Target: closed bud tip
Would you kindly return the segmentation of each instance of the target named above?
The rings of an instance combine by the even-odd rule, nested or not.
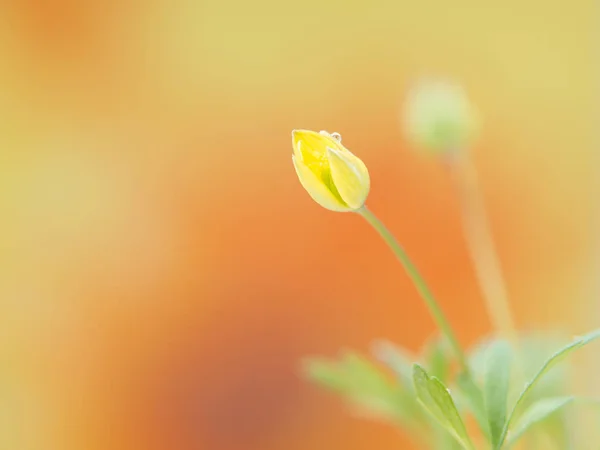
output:
[[[416,147],[438,154],[455,152],[467,149],[477,134],[479,123],[476,111],[461,86],[444,80],[424,80],[414,86],[408,94],[403,112],[403,123],[405,131]]]

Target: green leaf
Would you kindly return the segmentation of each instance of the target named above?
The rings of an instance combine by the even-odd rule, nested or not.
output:
[[[386,340],[381,340],[373,343],[371,347],[371,351],[375,358],[388,367],[397,377],[404,387],[414,393],[412,370],[413,363],[416,358],[404,349]]]
[[[342,391],[348,389],[350,380],[336,361],[321,357],[310,357],[303,360],[303,371],[306,377],[315,382],[333,390]]]
[[[380,369],[373,364],[368,358],[356,352],[349,350],[345,350],[341,352],[340,361],[340,367],[353,379],[353,388],[364,388],[373,391],[385,391],[390,387],[391,383],[385,376]]]
[[[447,383],[450,377],[451,362],[453,356],[450,345],[445,337],[441,336],[435,336],[426,342],[421,351],[421,360],[424,364],[430,376],[434,376],[439,379],[444,383]]]
[[[473,381],[472,377],[465,373],[458,374],[456,381],[458,387],[463,396],[468,408],[473,415],[480,429],[486,438],[490,439],[490,433],[485,406],[483,393],[479,386]]]
[[[572,342],[553,354],[544,364],[535,375],[527,384],[518,398],[513,408],[505,425],[499,441],[499,447],[500,449],[511,426],[514,421],[518,420],[524,401],[532,389],[547,372],[566,358],[570,354],[574,351],[584,346],[594,340],[600,337],[600,329],[589,334]]]
[[[567,396],[563,397],[556,397],[543,399],[535,403],[525,410],[515,427],[515,431],[511,435],[506,444],[509,448],[531,427],[535,424],[540,422],[547,418],[551,415],[572,402],[575,398],[572,396]]]
[[[430,377],[424,369],[417,364],[413,364],[413,379],[418,398],[425,410],[431,415],[461,444],[463,448],[470,450],[474,448],[472,443],[468,435],[464,424],[457,410],[453,400],[449,392],[440,380],[434,377]]]
[[[463,445],[456,440],[452,435],[448,433],[446,429],[440,425],[437,421],[430,417],[431,418],[432,426],[427,433],[431,435],[430,446],[426,448],[431,448],[437,450],[463,450]]]
[[[499,340],[493,343],[487,350],[486,361],[484,375],[484,401],[487,419],[489,426],[491,442],[494,449],[500,449],[499,444],[506,421],[507,411],[507,404],[510,382],[510,369],[512,358],[512,350],[510,346],[507,342]]]
[[[422,410],[417,403],[413,393],[392,380],[387,374],[367,358],[353,351],[346,350],[336,359],[317,357],[305,358],[303,365],[305,376],[314,382],[341,395],[349,404],[353,411],[363,416],[403,423],[406,428],[413,430],[423,422],[424,418]]]
[[[545,331],[528,331],[518,333],[516,344],[513,349],[513,365],[518,362],[518,370],[513,370],[513,375],[511,379],[511,396],[514,403],[523,387],[517,382],[524,377],[528,379],[532,378],[551,355],[560,348],[573,340],[560,333]],[[480,340],[468,350],[469,358],[469,363],[475,379],[483,381],[486,361],[487,349],[499,339],[494,336],[489,336]],[[564,381],[567,375],[567,364],[555,369],[544,377],[536,387],[536,397],[558,396],[563,395]]]

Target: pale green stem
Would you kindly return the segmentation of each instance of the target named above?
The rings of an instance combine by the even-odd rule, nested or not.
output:
[[[467,153],[459,153],[455,159],[450,162],[461,203],[464,234],[470,256],[473,262],[479,286],[482,291],[487,312],[495,331],[511,342],[514,348],[518,348],[519,344],[517,334],[509,305],[508,295],[487,218],[475,168]],[[521,382],[524,376],[518,363],[515,368],[517,379]],[[524,437],[526,441],[532,439],[531,435]],[[522,356],[518,354],[518,360]]]
[[[421,275],[416,267],[390,231],[386,227],[373,213],[365,206],[357,212],[376,230],[386,243],[403,266],[407,274],[414,284],[417,290],[425,302],[438,327],[448,340],[463,371],[469,373],[466,357],[449,323],[435,298]]]
[[[510,309],[507,292],[488,223],[483,200],[480,193],[476,172],[468,156],[468,154],[452,163],[452,168],[455,176],[461,202],[464,233],[470,255],[473,261],[478,281],[483,294],[485,305],[494,329],[506,338],[510,339],[515,345],[517,341],[515,328]]]

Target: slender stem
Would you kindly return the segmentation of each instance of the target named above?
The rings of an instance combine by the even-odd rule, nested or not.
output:
[[[435,298],[429,289],[425,281],[418,271],[416,267],[412,262],[405,251],[400,245],[393,235],[377,217],[365,206],[357,212],[380,234],[380,235],[403,266],[407,274],[413,282],[417,290],[425,302],[436,323],[448,340],[463,371],[468,373],[469,371],[465,355],[449,323]]]
[[[464,234],[470,256],[474,266],[478,283],[483,294],[484,303],[494,329],[502,336],[510,341],[516,350],[520,345],[509,305],[508,294],[495,248],[483,201],[475,168],[466,152],[459,152],[449,162],[458,192],[462,210],[462,219]],[[515,375],[519,383],[523,381],[524,375],[521,369],[522,365],[518,364],[515,368]],[[524,441],[529,443],[535,438],[533,434],[524,436]],[[517,359],[522,359],[523,355],[517,352]]]
[[[483,294],[487,311],[494,328],[498,332],[515,343],[517,342],[515,328],[510,309],[506,287],[495,249],[478,184],[476,171],[467,154],[456,160],[451,165],[461,202],[464,233],[470,255],[474,265],[478,281]]]

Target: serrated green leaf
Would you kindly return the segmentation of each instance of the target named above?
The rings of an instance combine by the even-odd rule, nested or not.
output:
[[[436,420],[429,416],[431,420],[431,428],[427,432],[430,436],[430,448],[437,450],[463,450],[463,445],[457,441],[455,437],[452,435],[442,426]]]
[[[460,373],[456,379],[457,385],[464,398],[465,403],[472,414],[482,432],[486,438],[490,439],[490,432],[485,407],[483,393],[479,386],[475,383],[471,377],[464,373]]]
[[[413,364],[413,379],[415,390],[417,394],[417,397],[429,407],[429,405],[436,405],[431,398],[429,390],[429,377],[427,373],[421,366],[417,364]]]
[[[303,359],[302,366],[304,375],[309,379],[330,389],[338,391],[342,391],[348,389],[349,385],[349,381],[347,376],[335,361],[326,358],[318,357],[312,357]]]
[[[339,394],[347,401],[353,412],[364,416],[402,423],[406,428],[414,430],[423,422],[424,417],[421,409],[417,403],[413,393],[396,383],[376,365],[367,358],[356,352],[344,349],[336,360],[320,357],[305,358],[303,365],[305,375],[312,381]]]
[[[554,413],[534,427],[539,430],[539,432],[546,436],[554,443],[557,449],[566,450],[574,450],[572,439],[573,439],[573,426],[576,422],[576,418],[566,412],[566,408]],[[511,439],[510,433],[507,440]],[[530,407],[534,402],[527,407]]]
[[[470,440],[465,426],[456,408],[449,391],[440,380],[434,377],[430,377],[429,390],[432,397],[452,427],[463,442],[468,443]]]
[[[546,373],[566,358],[570,354],[574,351],[582,347],[600,337],[600,329],[589,334],[572,342],[556,352],[548,359],[532,379],[527,384],[518,398],[514,406],[504,427],[499,443],[500,449],[512,424],[519,419],[524,401],[529,393],[533,388]]]
[[[529,331],[519,333],[514,352],[513,364],[518,361],[518,370],[513,370],[513,376],[511,377],[510,404],[514,403],[522,391],[522,379],[531,379],[551,355],[559,348],[572,341],[559,333],[546,331]],[[564,395],[564,382],[568,374],[566,364],[555,368],[536,384],[535,393],[528,398],[534,400],[544,397]],[[485,337],[469,350],[469,363],[475,380],[483,380],[484,375],[487,349],[497,341],[497,337]]]
[[[570,341],[565,334],[549,330],[536,330],[519,332],[516,344],[513,349],[513,367],[511,379],[508,401],[508,405],[512,407],[521,393],[523,386],[523,380],[529,380],[537,373],[539,369],[554,352]],[[567,395],[566,389],[570,366],[565,364],[555,367],[540,379],[533,390],[529,393],[521,406],[523,410],[540,399]],[[568,449],[571,435],[566,431],[572,427],[567,423],[573,419],[560,412],[544,421],[543,427],[537,426],[536,433],[541,433],[555,442],[558,448]],[[492,336],[488,336],[478,341],[468,352],[472,378],[483,385],[487,349],[499,338]],[[463,398],[454,400],[469,400],[466,404],[481,427],[481,422],[478,417],[476,408],[465,393],[465,389],[459,377],[457,381]]]
[[[456,440],[464,448],[470,450],[474,448],[461,417],[448,390],[439,379],[429,376],[423,368],[417,364],[413,364],[413,378],[419,402],[423,405],[424,409],[444,427]]]
[[[430,376],[434,376],[445,383],[449,380],[451,365],[453,354],[446,338],[442,336],[435,336],[426,342],[421,351],[421,360],[424,364]]]
[[[543,399],[535,403],[525,410],[521,417],[515,425],[515,430],[507,441],[506,446],[509,448],[514,445],[523,434],[533,425],[542,421],[562,408],[569,404],[574,400],[574,396],[566,396],[564,397],[556,397]]]
[[[512,350],[509,344],[500,340],[493,343],[487,350],[486,361],[484,375],[484,401],[487,419],[489,426],[491,442],[494,449],[500,449],[499,444],[506,421],[507,411],[507,405],[510,382],[510,369],[512,358]]]
[[[415,357],[406,350],[388,341],[382,340],[373,343],[371,347],[371,351],[375,358],[390,369],[397,377],[404,387],[413,392],[412,367]]]
[[[353,382],[353,387],[370,391],[376,391],[387,390],[389,384],[382,372],[367,358],[355,351],[345,350],[341,352],[339,363],[342,370],[352,378]]]

